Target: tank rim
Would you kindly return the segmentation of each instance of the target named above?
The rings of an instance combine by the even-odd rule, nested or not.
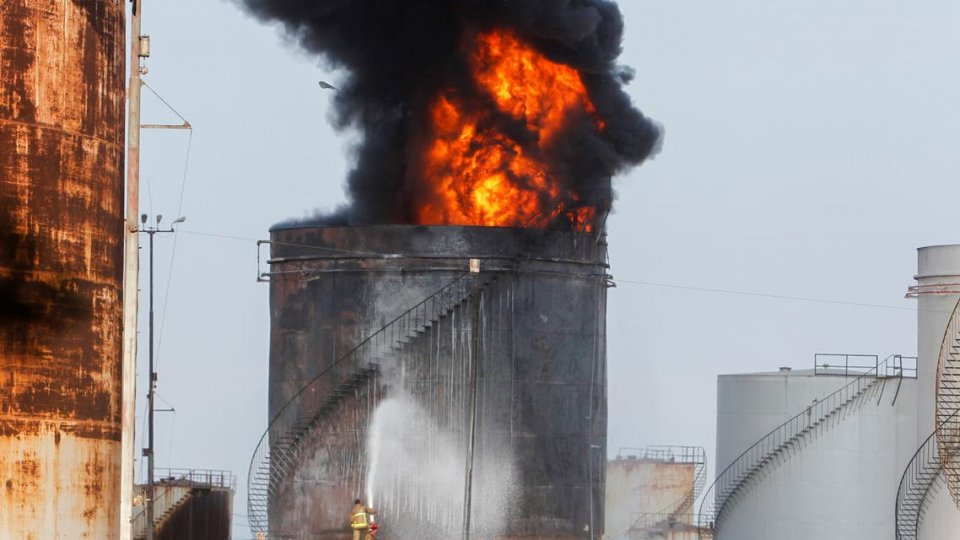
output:
[[[291,223],[278,223],[269,228],[270,233],[282,231],[305,230],[364,230],[387,229],[398,230],[402,229],[459,230],[489,230],[539,232],[547,233],[554,232],[566,232],[578,234],[596,234],[585,232],[551,228],[521,227],[491,226],[465,225],[430,225],[408,224],[383,224],[361,225],[334,225]]]

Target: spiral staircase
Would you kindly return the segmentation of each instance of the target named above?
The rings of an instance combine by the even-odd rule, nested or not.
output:
[[[936,391],[935,429],[919,448],[905,469],[898,488],[895,513],[896,540],[918,540],[921,527],[927,510],[931,502],[931,495],[937,491],[938,486],[945,484],[956,504],[960,508],[960,437],[960,364],[960,302],[954,308],[946,327],[940,349],[937,366]]]
[[[931,502],[931,497],[945,481],[943,461],[952,461],[960,448],[954,447],[950,449],[950,455],[941,456],[939,442],[934,431],[926,439],[911,459],[903,474],[898,488],[895,513],[895,528],[896,540],[918,540],[921,526],[927,510]],[[958,410],[949,419],[950,423],[955,421]]]
[[[251,460],[248,473],[248,518],[253,536],[269,533],[268,511],[271,500],[275,498],[298,468],[313,444],[323,436],[325,428],[344,405],[365,399],[369,409],[380,397],[378,380],[384,367],[397,365],[397,358],[406,355],[435,325],[450,318],[461,320],[469,318],[468,303],[497,280],[496,276],[482,278],[475,274],[464,274],[401,314],[365,339],[357,346],[324,369],[287,402],[273,418],[260,440]],[[344,374],[333,390],[329,390],[329,378]]]
[[[937,372],[936,419],[936,436],[939,458],[948,489],[956,504],[960,508],[960,459],[957,459],[957,449],[960,444],[960,417],[956,414],[960,407],[960,303],[957,304],[951,314],[940,349]]]

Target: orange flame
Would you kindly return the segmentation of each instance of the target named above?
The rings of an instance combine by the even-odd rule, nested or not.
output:
[[[479,88],[489,96],[501,114],[506,114],[525,125],[534,143],[523,146],[491,125],[495,111],[473,109],[452,92],[439,96],[431,107],[431,138],[424,156],[423,174],[429,188],[426,201],[417,208],[417,217],[419,224],[543,227],[562,214],[579,230],[590,231],[597,212],[592,207],[567,208],[569,201],[578,201],[578,194],[564,193],[541,156],[564,130],[572,115],[586,113],[596,117],[596,112],[580,76],[575,69],[549,60],[508,31],[496,30],[478,36],[471,58],[472,73]],[[597,120],[597,129],[603,129],[602,121]]]

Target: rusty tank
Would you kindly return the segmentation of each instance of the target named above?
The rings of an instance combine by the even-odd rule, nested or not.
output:
[[[121,291],[124,140],[125,2],[118,0],[67,0],[53,3],[34,0],[5,0],[0,3],[0,539],[115,539],[119,533],[121,402]]]

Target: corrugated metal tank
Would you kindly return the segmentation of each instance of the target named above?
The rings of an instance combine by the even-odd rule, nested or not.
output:
[[[504,538],[597,538],[602,530],[606,431],[606,371],[605,356],[606,248],[602,235],[507,228],[386,226],[346,228],[279,228],[272,231],[270,401],[271,417],[302,387],[336,359],[404,311],[466,273],[469,259],[480,259],[480,276],[499,274],[498,286],[509,287],[505,303],[482,308],[507,318],[503,330],[488,336],[490,354],[483,357],[482,416],[486,419],[479,447],[496,440],[510,447],[516,460],[518,493]],[[270,528],[276,538],[334,538],[350,536],[344,520],[354,497],[361,494],[363,469],[350,474],[352,485],[301,475],[293,479],[270,504]],[[361,447],[345,454],[357,458],[355,468],[362,468]],[[343,374],[331,374],[331,389]],[[313,473],[330,468],[320,463]]]
[[[917,379],[903,379],[891,378],[867,397],[868,401],[858,408],[839,413],[834,421],[824,423],[774,461],[774,465],[747,486],[737,497],[716,536],[720,540],[807,540],[815,538],[841,538],[845,540],[871,540],[894,537],[894,511],[897,487],[904,469],[916,449],[913,439],[916,422]],[[814,375],[813,370],[721,375],[718,379],[717,470],[722,471],[744,451],[780,424],[841,388],[854,379],[840,375]]]
[[[58,1],[6,0],[0,3],[0,539],[115,539],[119,520],[121,299],[124,108],[124,2],[117,0]]]

